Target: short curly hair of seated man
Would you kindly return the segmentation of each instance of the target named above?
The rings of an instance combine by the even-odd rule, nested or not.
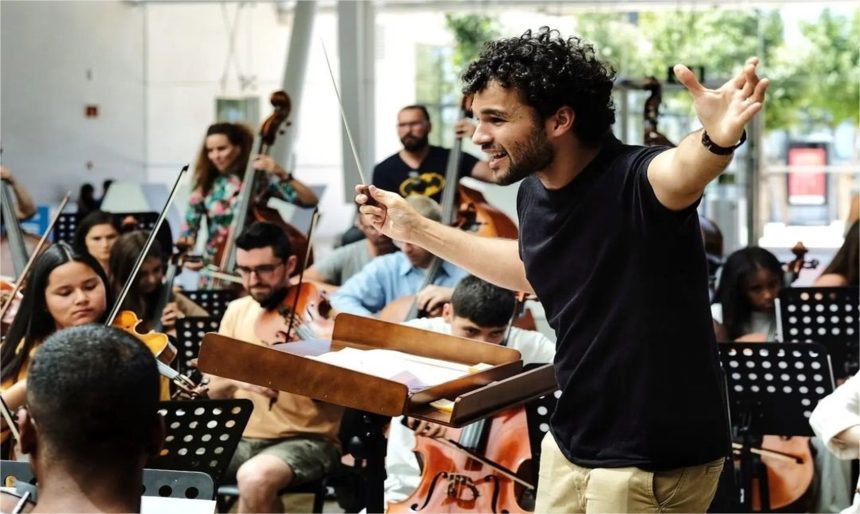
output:
[[[481,327],[500,327],[506,325],[512,316],[516,300],[513,293],[508,290],[489,283],[477,277],[470,275],[462,279],[455,288],[452,294],[451,303],[453,314],[458,317],[467,319]]]
[[[27,376],[27,399],[29,415],[36,429],[38,450],[45,459],[75,469],[89,468],[95,463],[109,464],[115,469],[143,465],[143,456],[159,450],[162,424],[158,411],[160,378],[155,360],[150,350],[140,341],[131,335],[118,329],[91,324],[58,331],[46,339],[35,354]],[[119,465],[124,458],[127,466]]]

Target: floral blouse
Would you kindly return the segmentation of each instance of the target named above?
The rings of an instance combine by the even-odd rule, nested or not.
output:
[[[182,236],[196,238],[200,228],[202,218],[205,217],[207,221],[206,243],[203,258],[203,265],[210,264],[228,236],[240,190],[242,181],[240,177],[234,174],[216,176],[209,194],[204,196],[202,191],[199,187],[192,191],[181,232]],[[267,194],[291,203],[297,203],[298,197],[296,190],[286,181],[282,181],[276,175],[267,174],[265,179],[262,175],[256,180],[266,180],[265,189]],[[201,288],[207,281],[201,279]]]

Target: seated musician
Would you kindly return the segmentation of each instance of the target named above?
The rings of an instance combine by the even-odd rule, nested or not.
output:
[[[774,341],[776,328],[775,301],[783,285],[784,272],[781,263],[771,252],[759,247],[747,247],[732,253],[726,260],[723,266],[712,310],[715,334],[718,341]]]
[[[401,297],[415,294],[420,289],[434,257],[430,252],[413,244],[396,242],[402,251],[376,257],[359,272],[348,280],[331,298],[332,307],[337,311],[361,315],[371,315],[379,313],[385,306]],[[441,221],[441,213],[438,203],[424,196],[412,195],[405,200],[426,218],[436,221]],[[437,274],[431,284],[445,286],[453,286],[467,273],[451,263],[442,261]]]
[[[178,318],[189,316],[208,316],[208,312],[179,291],[172,291],[171,298],[161,313],[154,312],[158,305],[162,292],[166,261],[161,247],[156,241],[150,248],[147,256],[138,272],[136,285],[132,287],[122,307],[135,313],[144,321],[144,325],[137,330],[144,332],[152,328],[159,317],[165,332],[175,335],[175,325]],[[143,231],[134,231],[121,236],[113,246],[110,259],[111,281],[114,294],[118,295],[128,279],[138,256],[143,251],[147,238],[147,233]]]
[[[38,503],[32,512],[140,512],[143,471],[147,458],[159,452],[164,436],[164,423],[158,412],[159,375],[152,353],[137,338],[117,329],[91,324],[58,331],[46,339],[33,359],[28,377],[27,406],[19,415],[21,447],[27,453],[38,484]]]
[[[456,287],[449,303],[443,305],[443,316],[435,318],[421,318],[408,321],[407,325],[437,332],[494,344],[503,344],[521,352],[524,363],[552,363],[555,351],[555,343],[540,333],[512,327],[506,342],[507,326],[514,309],[515,299],[511,292],[486,282],[474,276],[465,276]],[[408,497],[418,486],[421,473],[418,462],[412,450],[415,446],[415,436],[440,437],[445,436],[446,428],[440,425],[408,418],[406,422],[413,430],[406,428],[401,417],[393,419],[389,429],[386,460],[385,502],[400,501]]]
[[[20,306],[3,343],[0,347],[0,387],[3,399],[13,411],[24,404],[26,392],[26,379],[31,360],[44,341],[55,331],[74,326],[103,321],[110,301],[108,283],[101,266],[90,254],[77,252],[66,243],[57,243],[45,250],[34,262]],[[4,432],[3,441],[9,436]]]
[[[356,213],[355,227],[364,234],[365,238],[337,248],[325,258],[318,261],[305,270],[304,278],[336,286],[340,286],[357,273],[374,258],[397,251],[392,240],[367,223],[361,213]]]
[[[221,377],[210,376],[209,398],[248,398],[254,403],[254,409],[230,466],[230,472],[235,473],[239,490],[239,512],[283,512],[278,492],[284,487],[318,479],[335,468],[340,458],[338,431],[342,412],[341,408],[304,397]],[[255,334],[255,322],[265,310],[277,307],[286,294],[290,275],[296,263],[287,235],[275,224],[257,222],[248,227],[237,239],[237,270],[249,295],[229,303],[218,333],[232,338],[261,345],[268,345]]]

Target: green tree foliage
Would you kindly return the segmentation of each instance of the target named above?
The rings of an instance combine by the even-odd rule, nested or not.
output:
[[[851,19],[833,14],[829,9],[824,9],[816,22],[800,22],[801,31],[810,44],[807,53],[803,56],[801,69],[797,70],[804,78],[804,94],[801,104],[809,121],[834,127],[847,119],[855,125],[860,124],[860,10],[855,10]]]
[[[473,14],[456,15],[448,13],[445,17],[447,27],[452,33],[456,43],[453,56],[453,62],[455,69],[464,71],[465,67],[479,55],[484,43],[498,37],[499,33],[496,19],[489,16]]]

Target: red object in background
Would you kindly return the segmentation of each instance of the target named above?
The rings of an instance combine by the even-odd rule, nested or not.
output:
[[[827,162],[827,149],[822,146],[799,146],[788,149],[788,166],[803,166],[804,170],[789,171],[787,176],[788,186],[788,204],[793,205],[825,205],[827,201],[827,193],[826,174],[823,169]],[[816,171],[817,167],[823,171]]]
[[[85,116],[88,118],[93,118],[98,117],[98,105],[86,105],[85,108]]]

